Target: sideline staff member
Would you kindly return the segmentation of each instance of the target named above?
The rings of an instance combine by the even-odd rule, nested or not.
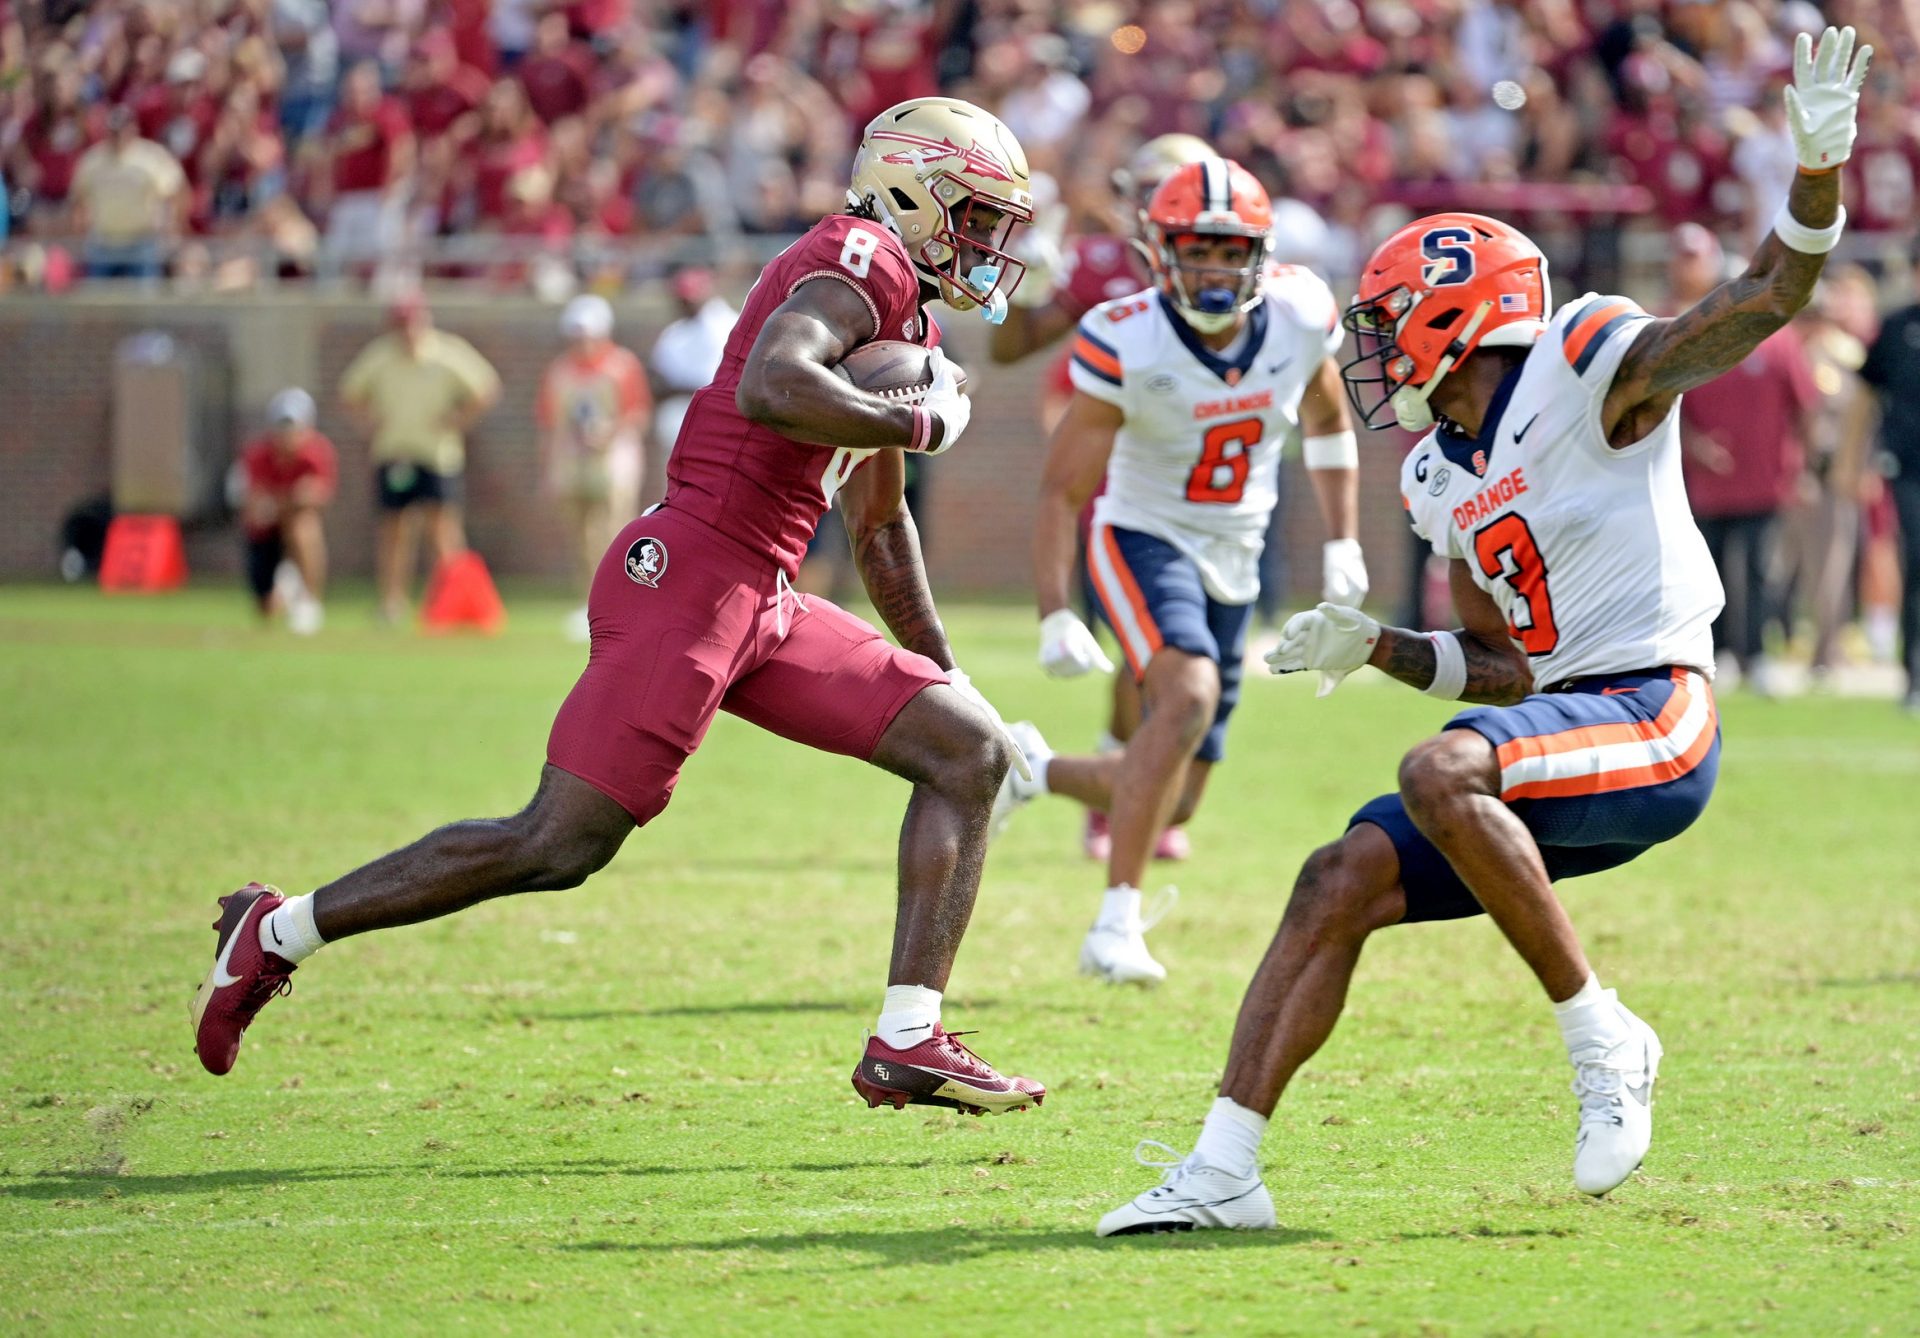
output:
[[[390,624],[405,618],[421,528],[431,535],[435,561],[443,561],[465,550],[459,486],[465,463],[464,435],[495,405],[501,381],[492,366],[465,340],[435,328],[429,310],[416,294],[397,300],[390,310],[391,331],[375,339],[355,358],[343,376],[340,391],[343,405],[371,437],[380,514],[375,545],[381,617]]]

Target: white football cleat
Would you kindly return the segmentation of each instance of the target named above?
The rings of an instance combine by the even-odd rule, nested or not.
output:
[[[1081,974],[1097,977],[1111,984],[1128,984],[1151,988],[1163,982],[1168,972],[1153,956],[1144,941],[1144,934],[1160,922],[1178,900],[1178,888],[1168,887],[1161,892],[1146,913],[1125,922],[1104,917],[1096,920],[1083,941],[1079,964]]]
[[[319,600],[305,593],[287,606],[288,629],[296,635],[309,636],[317,634],[324,626],[324,607]]]
[[[1005,828],[1013,813],[1045,792],[1040,780],[1045,764],[1054,755],[1035,725],[1027,720],[1006,724],[1006,733],[1023,755],[1035,779],[1029,780],[1022,777],[1017,767],[1010,767],[995,798],[990,820],[989,839],[997,838]]]
[[[1594,1196],[1605,1195],[1638,1169],[1651,1144],[1653,1088],[1663,1050],[1653,1030],[1623,1005],[1615,1004],[1632,1032],[1628,1038],[1607,1049],[1593,1044],[1571,1055],[1576,1071],[1571,1090],[1580,1100],[1581,1110],[1574,1162],[1574,1178],[1577,1189]]]
[[[1166,1171],[1161,1184],[1102,1217],[1095,1231],[1099,1237],[1209,1229],[1273,1229],[1277,1224],[1272,1199],[1257,1171],[1246,1177],[1180,1157],[1169,1146],[1150,1140],[1137,1145],[1134,1157],[1143,1165]],[[1142,1153],[1152,1147],[1176,1154],[1173,1161],[1152,1161]]]

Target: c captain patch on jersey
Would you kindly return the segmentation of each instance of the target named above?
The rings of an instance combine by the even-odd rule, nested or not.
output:
[[[1306,269],[1279,265],[1269,274],[1240,342],[1219,353],[1208,348],[1158,291],[1151,289],[1101,304],[1084,315],[1070,347],[1074,388],[1123,410],[1109,465],[1107,490],[1096,503],[1096,521],[1159,536],[1193,559],[1214,598],[1235,604],[1251,602],[1258,592],[1258,562],[1270,513],[1277,500],[1277,473],[1283,445],[1298,424],[1299,399],[1311,378],[1339,342],[1336,304],[1325,284]]]
[[[1562,307],[1496,393],[1476,439],[1443,425],[1429,433],[1403,463],[1402,492],[1413,528],[1443,557],[1464,560],[1507,617],[1509,634],[1531,657],[1535,683],[1542,689],[1579,677],[1678,664],[1712,672],[1711,625],[1725,601],[1718,574],[1688,507],[1681,476],[1678,406],[1647,437],[1622,449],[1609,445],[1600,410],[1616,370],[1648,317],[1630,299],[1589,294]]]

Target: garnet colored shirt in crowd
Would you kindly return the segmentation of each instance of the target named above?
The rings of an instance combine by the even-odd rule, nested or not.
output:
[[[515,72],[523,87],[529,104],[543,122],[550,125],[561,118],[579,114],[588,104],[593,68],[592,54],[579,44],[573,44],[553,56],[531,51],[521,62]]]
[[[475,207],[480,218],[499,219],[507,211],[506,184],[516,173],[526,168],[540,166],[545,162],[547,146],[545,135],[536,129],[515,138],[504,140],[481,139],[478,144],[475,172]]]
[[[1894,141],[1880,136],[1872,127],[1865,127],[1845,168],[1845,193],[1849,211],[1849,227],[1863,232],[1903,231],[1912,226],[1920,199],[1920,147],[1904,136]]]
[[[748,295],[712,383],[693,396],[669,460],[665,506],[698,519],[751,550],[765,554],[791,576],[829,503],[829,496],[870,454],[796,442],[744,417],[735,399],[747,357],[767,319],[794,291],[810,281],[843,282],[861,296],[875,325],[871,338],[938,345],[938,329],[921,312],[919,280],[901,242],[879,224],[844,214],[825,218],[766,267]]]
[[[1686,393],[1681,400],[1683,440],[1695,434],[1706,434],[1733,456],[1733,468],[1726,474],[1711,472],[1690,450],[1683,452],[1686,487],[1695,516],[1706,518],[1772,513],[1792,497],[1806,458],[1801,425],[1819,397],[1800,336],[1789,326],[1770,337],[1740,365],[1715,380]]]
[[[424,140],[434,140],[447,132],[456,121],[478,108],[486,96],[490,85],[485,75],[470,66],[457,65],[446,79],[424,88],[409,89],[404,95],[413,130]]]
[[[341,106],[334,113],[328,129],[328,138],[335,155],[333,163],[334,189],[340,193],[385,189],[391,178],[394,147],[408,138],[412,128],[406,112],[398,101],[387,96],[366,114]]]
[[[64,201],[70,191],[75,166],[87,148],[104,136],[104,119],[97,107],[56,115],[41,111],[28,120],[22,133],[22,142],[40,174],[33,192],[38,199],[56,203]]]
[[[251,495],[267,495],[282,503],[291,499],[295,486],[310,478],[317,483],[320,503],[330,500],[337,484],[337,458],[335,449],[328,439],[315,430],[303,431],[291,452],[283,449],[275,435],[265,435],[252,440],[241,450],[240,461],[248,491]]]

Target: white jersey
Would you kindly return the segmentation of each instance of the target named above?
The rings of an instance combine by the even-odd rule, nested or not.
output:
[[[1725,602],[1719,575],[1690,511],[1682,480],[1678,406],[1644,439],[1624,448],[1611,448],[1601,425],[1600,407],[1627,350],[1649,317],[1627,298],[1589,294],[1562,307],[1492,403],[1478,439],[1466,439],[1441,427],[1428,434],[1403,463],[1401,487],[1412,525],[1440,556],[1467,561],[1475,583],[1490,594],[1507,617],[1510,637],[1530,655],[1534,682],[1541,690],[1574,678],[1678,664],[1712,673],[1711,625]]]
[[[1261,301],[1250,311],[1245,339],[1229,361],[1209,350],[1159,291],[1150,289],[1096,306],[1083,317],[1073,345],[1070,373],[1075,388],[1123,410],[1108,468],[1107,490],[1096,502],[1095,521],[1145,532],[1172,544],[1194,561],[1211,596],[1225,603],[1249,604],[1259,593],[1258,562],[1276,496],[1282,446],[1296,433],[1300,400],[1307,384],[1339,342],[1338,309],[1327,286],[1308,270],[1281,265],[1265,279]]]

